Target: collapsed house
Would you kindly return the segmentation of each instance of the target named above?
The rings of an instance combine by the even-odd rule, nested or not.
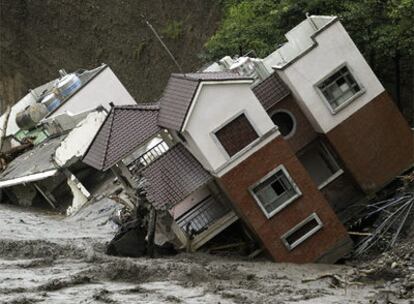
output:
[[[99,170],[112,169],[128,188],[135,189],[141,185],[146,191],[148,200],[159,210],[168,210],[174,220],[172,228],[185,247],[195,251],[234,222],[240,219],[272,258],[279,262],[334,262],[351,250],[352,242],[340,220],[342,212],[362,198],[379,190],[396,176],[414,164],[414,137],[411,129],[337,18],[328,16],[311,16],[286,34],[287,43],[264,59],[245,57],[234,59],[227,56],[198,73],[172,74],[161,98],[158,103],[129,106],[114,106],[85,155],[83,162]]]
[[[73,172],[79,173],[84,178],[90,171],[90,167],[84,165],[80,160],[103,122],[111,103],[135,104],[135,102],[112,71],[106,64],[92,70],[80,70],[69,75],[62,69],[60,78],[52,81],[31,91],[0,118],[0,124],[4,126],[3,132],[2,159],[3,168],[0,174],[0,187],[7,196],[11,202],[25,206],[30,206],[39,201],[45,201],[54,208],[63,207],[69,213],[76,211],[90,198],[90,193]],[[64,195],[69,195],[71,203],[61,206]]]
[[[103,65],[93,70],[67,74],[62,69],[60,78],[33,90],[0,118],[4,140],[1,147],[4,171],[0,173],[0,186],[12,202],[31,206],[39,196],[55,208],[61,202],[61,183],[67,183],[71,194],[72,203],[67,213],[76,212],[90,197],[90,192],[79,176],[91,170],[112,171],[127,192],[126,207],[135,208],[137,195],[143,189],[147,199],[159,214],[155,238],[157,245],[178,239],[182,247],[190,251],[197,250],[236,222],[241,222],[249,235],[277,262],[335,262],[352,249],[352,242],[343,224],[349,208],[377,191],[414,163],[414,137],[411,129],[336,17],[312,15],[286,34],[287,43],[265,58],[227,57],[196,73],[172,74],[160,100],[155,103],[137,104],[107,65]]]

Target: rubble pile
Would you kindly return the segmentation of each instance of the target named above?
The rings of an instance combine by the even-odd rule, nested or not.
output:
[[[352,280],[356,282],[368,283],[377,282],[382,282],[378,289],[382,289],[384,294],[388,294],[390,303],[394,303],[391,298],[397,299],[397,304],[399,299],[414,299],[414,244],[409,237],[394,248],[381,254],[375,258],[369,261],[363,262],[357,266]]]
[[[363,239],[356,244],[354,255],[357,256],[361,255],[365,253],[375,246],[378,250],[392,248],[396,243],[401,234],[410,223],[409,219],[413,218],[414,207],[414,192],[405,192],[387,200],[371,204],[368,205],[368,212],[365,218],[367,218],[378,215],[378,219],[374,223],[368,236]]]

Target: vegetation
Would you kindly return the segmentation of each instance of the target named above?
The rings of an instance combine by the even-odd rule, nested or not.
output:
[[[162,32],[163,36],[164,36],[168,38],[176,40],[176,39],[180,38],[183,33],[183,22],[181,21],[171,21],[165,26],[161,32]]]
[[[206,44],[207,55],[208,59],[218,59],[225,55],[244,54],[253,49],[258,57],[263,57],[270,53],[279,45],[285,41],[284,34],[305,18],[305,13],[325,15],[336,15],[340,17],[342,22],[359,48],[376,72],[389,79],[391,74],[392,81],[395,85],[395,98],[400,101],[401,62],[413,62],[414,54],[414,0],[349,0],[345,1],[339,0],[242,0],[238,1],[224,1],[225,16],[219,29]]]

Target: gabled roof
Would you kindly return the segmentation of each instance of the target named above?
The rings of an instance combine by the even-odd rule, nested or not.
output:
[[[230,72],[204,72],[202,73],[172,74],[160,100],[161,107],[159,117],[159,125],[166,128],[180,131],[200,82],[205,81],[223,81],[246,80],[250,80],[253,78]]]
[[[275,72],[255,86],[252,90],[260,102],[266,110],[268,110],[279,101],[285,97],[290,94],[290,90],[280,77]]]
[[[143,176],[146,180],[144,187],[147,193],[148,200],[158,209],[168,209],[180,202],[192,193],[213,179],[213,178],[201,165],[187,149],[181,144],[177,144],[143,170]]]
[[[88,149],[83,159],[84,163],[97,169],[105,171],[124,158],[149,139],[161,130],[157,123],[158,119],[159,103],[146,103],[146,104],[115,106],[114,105]]]

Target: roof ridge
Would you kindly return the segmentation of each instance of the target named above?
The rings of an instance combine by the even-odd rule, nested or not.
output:
[[[112,134],[112,129],[115,116],[115,112],[116,108],[114,106],[111,110],[113,114],[112,114],[110,126],[109,131],[108,139],[106,141],[106,145],[105,152],[102,165],[102,168],[105,168],[105,166],[107,158],[109,148],[109,144]]]
[[[113,108],[119,109],[136,110],[158,111],[160,108],[160,103],[158,102],[150,102],[146,103],[139,103],[132,105],[133,104],[125,105],[115,105]]]

